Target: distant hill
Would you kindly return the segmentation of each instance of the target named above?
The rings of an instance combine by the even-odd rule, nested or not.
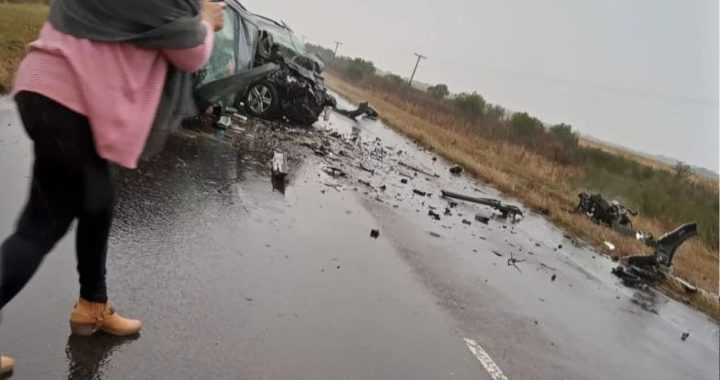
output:
[[[617,144],[601,140],[588,135],[582,135],[581,137],[586,140],[622,151],[626,152],[630,154],[642,157],[648,160],[663,164],[672,167],[674,167],[680,160],[658,154],[653,154],[640,151]],[[691,170],[697,175],[705,177],[714,180],[720,179],[720,174],[712,170],[698,166],[690,165]]]

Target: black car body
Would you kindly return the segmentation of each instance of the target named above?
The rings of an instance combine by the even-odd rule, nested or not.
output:
[[[216,33],[215,44],[209,63],[195,74],[195,96],[199,108],[203,109],[213,105],[244,107],[250,115],[268,119],[283,117],[294,123],[305,125],[310,125],[316,121],[326,106],[335,106],[335,100],[326,90],[323,77],[324,63],[317,57],[307,53],[304,45],[287,25],[251,13],[235,0],[227,0],[228,6],[225,11],[225,24],[222,30]]]

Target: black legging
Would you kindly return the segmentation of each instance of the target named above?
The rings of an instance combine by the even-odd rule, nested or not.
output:
[[[109,163],[98,156],[93,140],[91,129],[87,118],[42,95],[30,92],[21,92],[15,97],[25,130],[33,141],[35,158],[29,198],[17,223],[16,230],[0,247],[0,309],[6,305],[26,284],[38,268],[44,257],[66,233],[72,221],[77,218],[76,249],[81,297],[92,302],[105,302],[107,298],[105,279],[107,243],[112,221],[115,199]]]

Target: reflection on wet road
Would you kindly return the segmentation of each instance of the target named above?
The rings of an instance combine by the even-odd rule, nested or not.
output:
[[[378,169],[374,175],[356,168],[348,171],[349,178],[332,179],[320,169],[325,159],[304,148],[292,153],[290,181],[284,195],[271,189],[267,150],[251,144],[238,151],[231,144],[198,134],[171,139],[162,154],[136,171],[117,170],[120,201],[111,239],[108,280],[110,295],[120,312],[143,320],[145,326],[139,338],[122,340],[104,335],[70,339],[67,321],[77,290],[72,239],[66,238],[47,259],[36,278],[3,312],[0,328],[0,350],[17,358],[16,379],[441,379],[498,379],[465,340],[475,342],[508,379],[717,379],[718,327],[699,314],[660,295],[636,292],[619,286],[609,272],[612,263],[564,238],[562,232],[534,214],[515,224],[493,218],[487,225],[474,221],[475,212],[489,210],[461,203],[445,216],[447,201],[437,198],[441,188],[466,193],[476,187],[491,197],[500,197],[494,189],[446,173],[449,166],[376,122],[365,120],[355,123],[333,114],[329,127],[373,144],[379,140],[389,156],[367,163]],[[25,196],[30,148],[6,100],[0,103],[0,235],[7,235]],[[413,175],[406,186],[396,171],[382,168],[395,166],[398,157],[439,174],[439,179]],[[526,261],[517,264],[520,270],[506,265],[511,253]],[[426,216],[431,205],[442,215],[439,221]],[[414,187],[433,194],[430,198],[413,195]],[[682,331],[693,332],[686,342],[679,341]],[[367,236],[375,228],[381,229],[378,240]]]

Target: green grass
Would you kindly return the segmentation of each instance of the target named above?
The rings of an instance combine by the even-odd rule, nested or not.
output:
[[[12,86],[12,81],[18,66],[25,54],[25,50],[28,43],[36,39],[39,31],[46,19],[48,7],[39,3],[0,3],[0,95],[9,92]]]

